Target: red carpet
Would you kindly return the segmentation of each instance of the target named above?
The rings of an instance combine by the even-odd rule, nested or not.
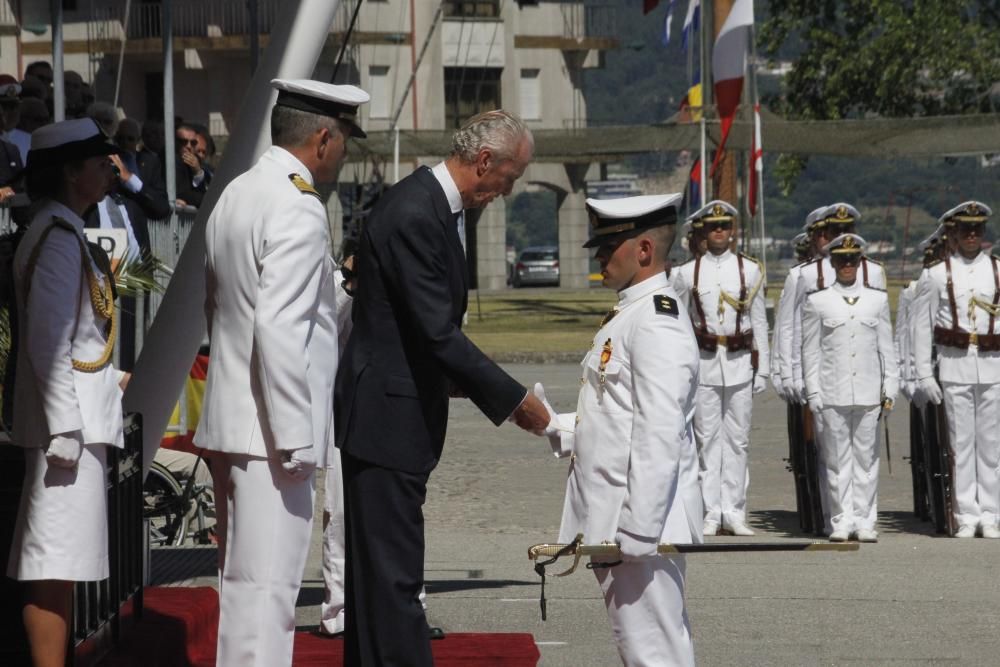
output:
[[[143,618],[119,648],[101,664],[107,667],[122,667],[136,665],[144,667],[214,667],[218,617],[218,596],[213,588],[166,588],[154,587],[145,589]],[[500,667],[534,667],[541,656],[530,633],[454,633],[432,643],[436,667],[470,667],[484,665]],[[320,638],[300,631],[296,635],[293,663],[295,667],[342,665],[342,641]]]

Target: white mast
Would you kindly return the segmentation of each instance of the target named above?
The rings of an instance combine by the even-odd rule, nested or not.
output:
[[[192,363],[205,335],[206,325],[203,308],[205,294],[204,273],[205,246],[204,239],[205,224],[222,190],[231,180],[254,164],[270,143],[269,123],[270,111],[276,95],[270,85],[272,78],[307,78],[312,76],[335,16],[340,0],[300,0],[281,12],[271,35],[271,41],[249,86],[224,156],[198,214],[155,319],[149,331],[123,400],[125,410],[141,413],[143,417],[144,473],[148,471]]]

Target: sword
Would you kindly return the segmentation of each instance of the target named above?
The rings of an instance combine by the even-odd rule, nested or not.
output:
[[[609,560],[605,563],[586,563],[588,569],[612,567],[621,563],[622,554],[619,545],[614,543],[606,543],[589,545],[583,544],[583,534],[579,533],[570,544],[537,544],[528,548],[528,559],[535,561],[534,569],[541,579],[540,608],[543,622],[547,619],[547,607],[545,595],[546,576],[563,577],[575,572],[581,559],[585,555]],[[859,544],[855,542],[832,543],[824,542],[783,541],[779,542],[754,542],[728,543],[718,542],[699,544],[675,544],[661,543],[657,545],[657,555],[705,553],[761,552],[790,551],[808,551],[813,552],[826,551],[845,552],[859,550]],[[572,556],[573,560],[569,568],[562,572],[549,574],[545,569],[564,556]]]

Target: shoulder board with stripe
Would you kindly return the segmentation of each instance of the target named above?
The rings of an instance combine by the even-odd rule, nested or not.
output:
[[[669,296],[659,294],[653,296],[654,303],[656,312],[675,316],[679,314],[678,306],[676,300]]]
[[[880,292],[888,294],[886,289],[873,286],[870,285],[865,288],[871,290]]]
[[[759,259],[755,257],[743,253],[739,253],[739,256],[746,260],[752,261],[753,262],[758,265],[762,265]]]
[[[923,268],[928,269],[942,263],[944,259],[936,259],[928,264]]]
[[[884,262],[879,261],[872,258],[866,255],[862,257],[866,261],[872,264],[874,264],[880,266],[884,268]]]
[[[320,193],[300,175],[296,173],[291,173],[288,177],[292,184],[303,194],[307,194],[312,195],[319,199],[322,199]]]

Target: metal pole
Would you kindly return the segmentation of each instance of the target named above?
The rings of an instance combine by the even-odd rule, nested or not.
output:
[[[251,77],[256,71],[259,60],[259,38],[260,28],[259,23],[258,4],[258,0],[247,0],[247,6],[249,22],[249,37],[250,61]]]
[[[126,0],[126,4],[123,21],[123,31],[117,68],[114,101],[113,105],[117,108],[119,99],[122,71],[127,40],[130,17],[131,0]]]
[[[52,30],[53,76],[53,117],[55,122],[65,121],[65,93],[63,39],[63,17],[62,0],[50,0],[50,7]]]
[[[312,76],[335,15],[340,0],[301,0],[297,4],[287,3],[271,33],[271,41],[248,88],[220,166],[199,210],[160,307],[149,331],[123,400],[124,410],[142,413],[144,423],[144,475],[148,469],[206,331],[204,312],[205,224],[219,196],[229,182],[252,165],[270,144],[269,117],[276,94],[269,84],[272,78],[306,78]],[[168,143],[172,153],[173,136]]]
[[[168,200],[172,208],[176,200],[176,153],[175,148],[173,62],[172,11],[172,0],[164,0],[161,5],[161,33],[163,52],[163,110],[165,177]],[[147,452],[146,461],[152,461],[152,453]],[[173,215],[173,224],[176,224],[176,215]]]

